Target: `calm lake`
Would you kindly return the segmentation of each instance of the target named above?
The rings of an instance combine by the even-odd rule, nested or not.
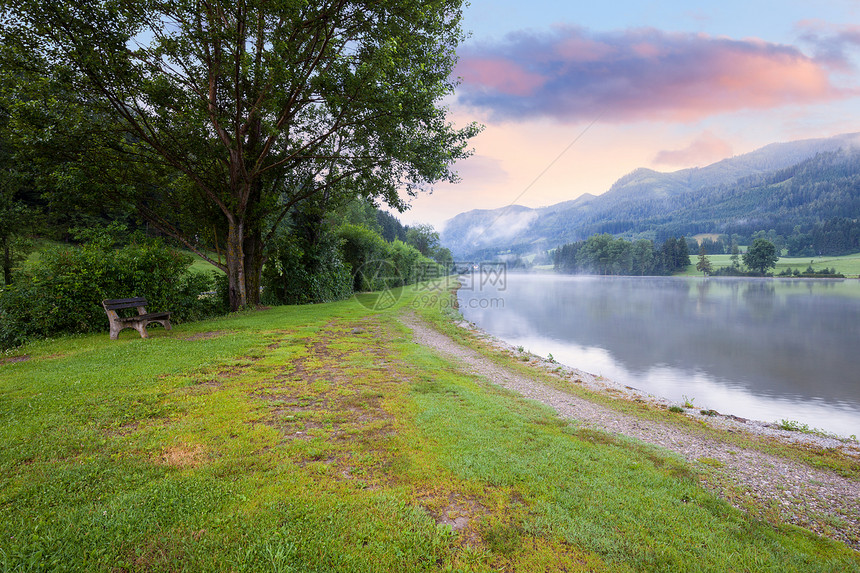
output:
[[[860,435],[860,280],[763,279],[638,277],[610,277],[510,274],[481,279],[479,275],[467,276],[458,294],[460,309],[466,319],[497,337],[544,357],[551,353],[556,361],[680,403],[690,399],[697,409],[714,409],[722,413],[771,422],[791,420],[843,436]]]

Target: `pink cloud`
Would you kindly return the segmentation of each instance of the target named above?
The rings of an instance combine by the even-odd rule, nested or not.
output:
[[[710,132],[705,132],[683,149],[673,150],[664,150],[657,153],[653,160],[653,165],[665,165],[677,167],[686,167],[707,165],[728,157],[732,155],[732,148],[729,143],[719,138]]]
[[[587,121],[600,117],[601,121],[622,122],[645,120],[691,121],[721,113],[753,109],[768,109],[785,105],[821,103],[857,94],[834,85],[829,75],[830,68],[793,47],[773,44],[758,40],[735,40],[698,34],[672,34],[652,29],[639,29],[607,34],[591,33],[581,29],[557,27],[548,35],[522,33],[508,37],[504,43],[473,47],[463,51],[458,71],[463,80],[459,93],[460,100],[468,105],[489,110],[495,119],[521,119],[545,117],[563,121]]]
[[[545,80],[543,76],[527,71],[515,62],[497,58],[483,58],[477,57],[460,62],[456,70],[457,75],[462,77],[472,85],[480,85],[484,89],[507,95],[524,97],[532,95],[537,88],[541,87]]]
[[[661,47],[649,42],[644,42],[632,45],[631,49],[637,56],[648,59],[653,59],[659,57],[662,52]]]
[[[642,111],[667,119],[694,120],[718,113],[749,109],[767,109],[790,104],[814,103],[839,98],[845,94],[831,84],[827,70],[799,53],[780,50],[763,50],[748,44],[731,44],[716,50],[704,50],[700,55],[701,70],[675,75],[669,72],[642,94],[646,99],[640,104]],[[621,116],[638,115],[640,110],[633,109]],[[632,107],[635,101],[626,100]]]

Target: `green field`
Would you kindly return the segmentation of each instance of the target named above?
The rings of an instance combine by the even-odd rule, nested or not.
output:
[[[814,270],[821,270],[827,268],[836,268],[837,272],[843,274],[849,278],[857,278],[860,274],[860,253],[842,256],[806,257],[780,257],[773,272],[774,276],[786,268],[799,269],[803,273],[811,263]],[[730,255],[707,255],[714,268],[727,267],[731,266]],[[691,254],[692,263],[681,276],[702,276],[702,272],[695,270],[699,255]]]
[[[105,333],[34,343],[0,361],[0,571],[481,571],[860,571],[860,555],[841,545],[792,526],[756,520],[698,486],[697,471],[670,453],[563,421],[546,408],[503,391],[416,344],[397,317],[415,300],[428,301],[427,292],[405,293],[396,308],[373,313],[353,299],[339,303],[277,308],[175,327],[170,333],[155,327],[147,341],[126,330],[115,343]],[[444,305],[421,305],[417,312],[442,328],[455,333]]]
[[[200,273],[209,273],[214,272],[220,275],[226,274],[198,255],[190,251],[182,251],[186,254],[192,257],[193,261],[189,269],[190,271]],[[220,257],[215,253],[207,253],[213,260],[218,261]],[[223,253],[219,260],[224,261]]]
[[[31,265],[36,263],[40,260],[42,251],[52,247],[58,247],[64,244],[44,239],[39,239],[34,242],[34,247],[23,263],[23,266]],[[193,261],[189,268],[190,272],[205,273],[215,272],[223,276],[224,273],[198,255],[188,250],[181,251],[193,259]],[[220,259],[216,253],[208,253],[216,261]],[[224,260],[223,253],[221,259]]]

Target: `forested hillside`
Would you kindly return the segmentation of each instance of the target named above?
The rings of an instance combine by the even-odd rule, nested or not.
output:
[[[604,223],[596,222],[584,227],[585,231],[610,231],[604,227],[614,227],[623,233],[655,232],[657,237],[686,234],[715,233],[750,235],[759,230],[775,229],[779,235],[792,235],[797,226],[809,232],[818,225],[838,219],[855,219],[860,213],[860,151],[821,153],[796,165],[764,175],[746,177],[730,185],[723,185],[706,189],[699,193],[684,194],[671,198],[674,208],[652,204],[638,205],[632,202],[620,207],[614,221]]]
[[[451,220],[443,233],[443,242],[460,256],[506,251],[523,254],[550,248],[605,233],[632,239],[647,238],[660,243],[669,237],[717,234],[733,236],[742,243],[763,230],[781,238],[781,244],[793,254],[841,254],[860,251],[860,162],[860,150],[852,145],[857,135],[846,135],[823,140],[812,140],[768,146],[752,153],[722,161],[707,167],[666,173],[640,168],[620,179],[605,194],[595,197],[590,195],[542,209],[514,208],[464,213]]]

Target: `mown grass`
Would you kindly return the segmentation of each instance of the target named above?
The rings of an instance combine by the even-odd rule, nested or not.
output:
[[[857,278],[860,274],[860,252],[850,255],[836,256],[794,257],[780,257],[772,271],[776,275],[787,268],[798,269],[803,272],[811,265],[814,270],[818,271],[835,268],[839,272],[849,278]],[[731,266],[730,254],[723,255],[707,255],[714,269]],[[698,259],[697,253],[691,253],[691,263],[680,276],[702,276],[702,272],[695,270]]]
[[[774,525],[752,519],[699,487],[695,472],[680,459],[639,443],[570,425],[545,408],[507,393],[414,343],[396,316],[411,309],[409,292],[395,308],[375,313],[354,302],[279,308],[151,332],[149,341],[125,333],[114,343],[104,334],[37,343],[20,350],[29,358],[0,365],[0,571],[860,571],[860,557],[846,547],[794,527]],[[418,311],[443,325],[448,318],[433,305]]]
[[[847,277],[857,277],[860,273],[860,253],[850,254],[852,255],[836,256],[794,257],[782,257],[777,261],[774,273],[777,274],[787,268],[798,269],[802,272],[805,271],[810,264],[816,270],[822,270],[826,268],[835,268],[837,272],[843,274]]]
[[[740,431],[727,431],[708,425],[703,415],[691,417],[676,415],[678,410],[653,404],[647,401],[619,399],[608,393],[591,390],[580,384],[576,376],[565,374],[562,368],[550,372],[532,362],[536,357],[520,351],[514,352],[503,350],[483,338],[457,326],[453,320],[459,320],[453,307],[453,300],[438,295],[431,299],[431,304],[418,305],[424,319],[432,323],[439,330],[482,353],[486,358],[524,375],[532,377],[561,390],[624,413],[644,419],[678,426],[691,433],[714,438],[722,442],[798,461],[816,469],[831,471],[850,479],[860,479],[860,465],[855,457],[845,454],[840,448],[820,447],[800,442],[791,443],[769,436],[762,436]],[[437,312],[434,308],[443,308],[445,312]]]
[[[189,256],[192,257],[193,261],[189,268],[191,272],[207,274],[208,273],[215,273],[219,275],[224,275],[225,273],[195,253],[185,250],[183,252]],[[210,251],[208,254],[213,260],[224,262],[224,256]]]

